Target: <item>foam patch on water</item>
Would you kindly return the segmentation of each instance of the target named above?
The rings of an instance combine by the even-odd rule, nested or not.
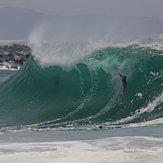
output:
[[[163,138],[135,137],[114,137],[116,138],[99,139],[95,140],[77,141],[53,142],[31,143],[9,143],[5,144],[1,143],[0,146],[0,162],[11,163],[43,163],[45,162],[48,163],[58,162],[63,163],[77,163],[75,162],[82,163],[109,163],[107,162],[116,163],[125,163],[127,162],[138,163],[142,162],[147,163],[161,163],[163,158]]]
[[[161,127],[149,127],[147,128],[141,128],[137,129],[133,128],[123,129],[115,129],[95,131],[65,131],[43,132],[34,132],[12,133],[5,133],[0,136],[0,162],[5,163],[45,163],[43,162],[50,163],[56,162],[63,163],[74,163],[78,162],[85,163],[130,163],[128,162],[137,163],[143,162],[146,163],[162,163],[163,157],[163,139],[161,131]]]
[[[89,140],[84,140],[66,141],[38,142],[14,142],[16,140],[13,140],[13,142],[10,140],[12,142],[1,142],[0,145],[0,152],[6,154],[18,152],[28,152],[49,151],[67,150],[80,151],[92,151],[96,152],[105,151],[110,151],[126,149],[131,150],[156,150],[160,149],[163,150],[163,138],[159,138],[143,136],[127,136],[123,137],[114,137],[97,139]]]
[[[129,163],[127,162],[138,163],[142,162],[145,163],[161,163],[163,158],[163,153],[162,151],[138,150],[120,150],[116,151],[98,152],[84,152],[68,151],[62,150],[60,151],[40,152],[27,152],[4,155],[0,155],[0,162],[11,163],[46,163],[55,163],[53,162],[62,163],[110,163],[108,162],[115,163]]]

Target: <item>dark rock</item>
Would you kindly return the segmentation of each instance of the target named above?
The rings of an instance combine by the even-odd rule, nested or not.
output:
[[[26,46],[28,45],[17,44],[13,44],[9,46],[7,45],[0,46],[0,60],[1,66],[2,66],[6,67],[5,65],[7,64],[5,63],[10,63],[8,64],[11,65],[6,68],[11,69],[9,68],[18,69],[18,67],[21,67],[31,55],[31,51],[30,47]]]

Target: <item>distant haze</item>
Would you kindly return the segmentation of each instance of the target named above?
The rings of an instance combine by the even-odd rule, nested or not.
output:
[[[27,8],[9,7],[0,8],[0,40],[27,40],[29,39],[35,41],[50,42],[59,44],[66,43],[84,43],[90,41],[119,42],[127,42],[136,41],[148,38],[159,39],[163,33],[163,25],[158,18],[154,17],[145,17],[123,16],[111,16],[104,14],[90,14],[66,16],[60,15],[49,15],[38,12]]]
[[[29,8],[33,10],[38,11],[42,13],[55,15],[59,14],[64,15],[72,15],[91,14],[103,14],[116,16],[116,15],[120,16],[124,16],[149,17],[158,17],[161,22],[163,23],[163,0],[0,0],[0,7],[4,7],[9,6],[18,7]]]

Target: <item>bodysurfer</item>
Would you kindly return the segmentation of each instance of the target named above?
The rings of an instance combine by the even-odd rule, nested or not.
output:
[[[54,76],[54,85],[56,85],[54,86],[59,85],[60,76],[58,74]]]
[[[125,92],[125,90],[127,83],[126,78],[128,77],[124,76],[118,72],[122,80],[123,88],[124,86],[123,93]]]
[[[99,129],[102,129],[102,126],[99,126]]]

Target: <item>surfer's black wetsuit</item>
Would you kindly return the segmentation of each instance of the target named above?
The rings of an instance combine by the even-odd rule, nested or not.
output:
[[[119,76],[120,75],[122,79],[122,83],[124,87],[123,93],[124,91],[125,93],[125,88],[127,84],[126,78],[128,77],[121,75],[119,72]]]

